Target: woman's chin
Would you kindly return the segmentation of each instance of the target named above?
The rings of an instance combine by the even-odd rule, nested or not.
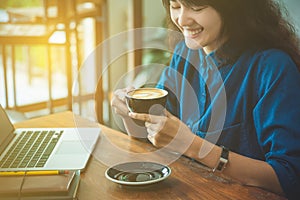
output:
[[[190,38],[185,38],[185,42],[187,47],[193,50],[201,49],[204,47],[202,46],[198,43],[196,43],[198,42]]]

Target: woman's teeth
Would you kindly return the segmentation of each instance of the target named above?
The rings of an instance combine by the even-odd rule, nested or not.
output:
[[[184,29],[184,35],[187,36],[192,36],[197,34],[201,32],[202,32],[203,29],[191,30]]]

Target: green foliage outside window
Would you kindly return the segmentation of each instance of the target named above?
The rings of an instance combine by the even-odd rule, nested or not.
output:
[[[0,3],[0,8],[4,9],[7,8],[16,7],[14,8],[19,7],[30,7],[41,6],[42,4],[42,0],[1,0]]]

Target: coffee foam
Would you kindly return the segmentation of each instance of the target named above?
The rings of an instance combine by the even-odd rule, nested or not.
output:
[[[146,90],[141,89],[139,90],[137,90],[133,92],[130,96],[133,98],[140,99],[152,99],[161,97],[165,96],[165,93],[163,91],[152,89],[144,89]]]

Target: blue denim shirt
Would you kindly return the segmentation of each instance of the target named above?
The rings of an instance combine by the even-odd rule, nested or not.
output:
[[[218,139],[212,142],[226,146],[232,151],[248,157],[266,161],[273,167],[284,191],[289,198],[300,196],[300,73],[290,56],[278,49],[272,49],[254,52],[245,52],[238,58],[234,64],[229,64],[217,58],[214,52],[208,55],[204,54],[203,50],[189,50],[182,41],[177,45],[169,67],[164,70],[157,87],[168,89],[170,94],[167,103],[167,109],[189,126],[193,133],[208,140],[211,138]]]

